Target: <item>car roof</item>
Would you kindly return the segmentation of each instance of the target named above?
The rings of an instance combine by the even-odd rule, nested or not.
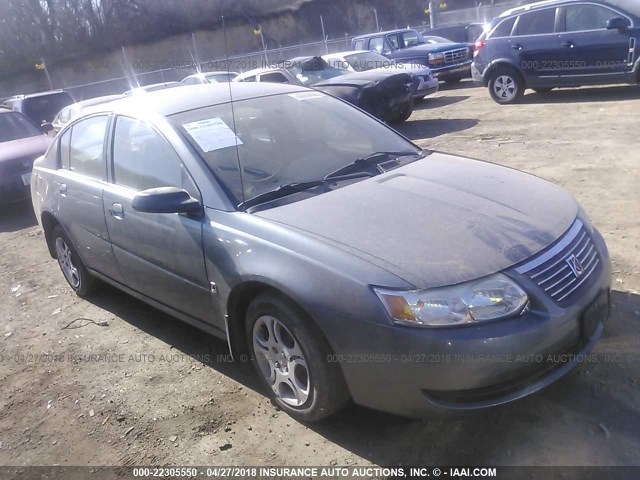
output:
[[[410,28],[404,28],[402,29],[397,29],[367,34],[354,37],[353,40],[363,39],[375,36],[390,34],[395,33],[399,33],[403,32],[412,31],[417,32],[417,30]]]
[[[367,50],[353,50],[351,51],[346,51],[328,54],[327,55],[323,55],[322,58],[329,57],[344,57],[356,54],[367,53],[378,53]]]
[[[28,94],[24,94],[16,95],[12,97],[9,98],[12,100],[17,99],[21,99],[36,98],[36,97],[52,95],[64,93],[63,94],[71,95],[67,91],[60,89],[57,90],[53,90]]]
[[[624,0],[620,1],[620,0],[609,3],[610,2],[595,0],[544,0],[512,8],[501,13],[498,18],[502,18],[516,14],[520,14],[529,11],[552,6],[557,6],[570,5],[574,3],[592,3],[598,5],[623,8],[626,3]],[[636,4],[638,0],[629,0],[630,5]]]
[[[198,109],[220,104],[229,103],[231,99],[239,101],[255,98],[311,90],[307,88],[293,85],[264,82],[252,83],[243,83],[210,84],[188,85],[173,89],[168,89],[151,92],[143,96],[127,97],[90,108],[83,112],[83,116],[103,112],[126,113],[136,115],[140,112],[150,112],[164,116],[169,116],[186,111]]]

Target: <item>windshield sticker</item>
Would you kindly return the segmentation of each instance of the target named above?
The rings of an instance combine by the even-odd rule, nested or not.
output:
[[[325,95],[321,93],[317,92],[299,92],[295,93],[290,93],[289,96],[298,100],[307,100],[319,98],[325,98]]]
[[[229,126],[220,118],[212,118],[189,123],[182,125],[185,129],[198,145],[205,153],[233,146],[242,145],[243,143]]]

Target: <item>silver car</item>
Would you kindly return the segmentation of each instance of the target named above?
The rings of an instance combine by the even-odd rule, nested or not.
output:
[[[56,258],[68,283],[81,296],[88,295],[102,280],[227,342],[234,356],[249,355],[265,388],[277,405],[295,418],[305,421],[321,420],[349,402],[413,417],[450,409],[473,409],[505,403],[535,392],[568,372],[592,349],[602,331],[609,307],[610,263],[605,243],[571,195],[557,186],[527,174],[492,164],[422,149],[372,117],[329,95],[293,85],[231,83],[228,89],[206,84],[166,90],[99,106],[68,124],[33,168],[32,201],[52,257]]]

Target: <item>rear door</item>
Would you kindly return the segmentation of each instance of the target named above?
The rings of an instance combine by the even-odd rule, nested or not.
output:
[[[192,197],[200,199],[200,194],[195,184],[181,160],[168,142],[151,126],[134,118],[119,116],[115,121],[111,153],[110,185],[104,191],[104,206],[109,234],[113,247],[114,254],[123,276],[125,285],[155,300],[193,317],[206,321],[211,315],[211,301],[202,245],[202,218],[181,214],[164,214],[142,213],[132,209],[132,200],[140,191],[161,186],[171,186],[186,189]]]
[[[631,21],[625,16],[609,8],[599,5],[584,3],[579,3],[563,7],[561,20],[564,32],[561,36],[561,43],[573,65],[572,71],[567,73],[568,76],[592,77],[596,80],[611,76],[622,75],[630,71],[633,65],[635,41],[631,34],[631,30],[608,30],[606,26],[608,20],[619,17],[624,18],[631,27]]]
[[[103,192],[106,185],[106,157],[105,153],[106,135],[111,119],[105,114],[84,119],[74,124],[63,133],[59,140],[60,163],[54,183],[59,204],[56,216],[69,235],[71,240],[86,266],[116,280],[120,279],[120,273],[115,262],[108,235],[103,207]]]
[[[558,9],[554,7],[547,7],[524,13],[518,16],[508,46],[514,51],[520,67],[527,77],[526,82],[528,86],[544,85],[548,83],[557,83],[557,79],[562,73],[566,52],[562,49],[558,29]]]

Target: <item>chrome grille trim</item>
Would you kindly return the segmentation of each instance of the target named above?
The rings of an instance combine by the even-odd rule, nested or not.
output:
[[[562,238],[550,249],[535,257],[527,263],[516,268],[516,272],[526,275],[532,280],[548,295],[554,300],[559,303],[566,299],[575,292],[590,278],[600,264],[600,257],[591,237],[580,220],[576,220],[572,226]],[[571,266],[572,258],[577,259],[578,267]],[[577,268],[582,268],[575,274]]]
[[[576,220],[572,226],[561,240],[551,249],[540,255],[529,262],[515,269],[517,273],[525,273],[536,268],[557,255],[572,242],[579,233],[583,226],[582,220]]]
[[[445,64],[451,64],[460,62],[468,59],[468,48],[461,48],[463,49],[458,49],[444,52],[445,60]]]

